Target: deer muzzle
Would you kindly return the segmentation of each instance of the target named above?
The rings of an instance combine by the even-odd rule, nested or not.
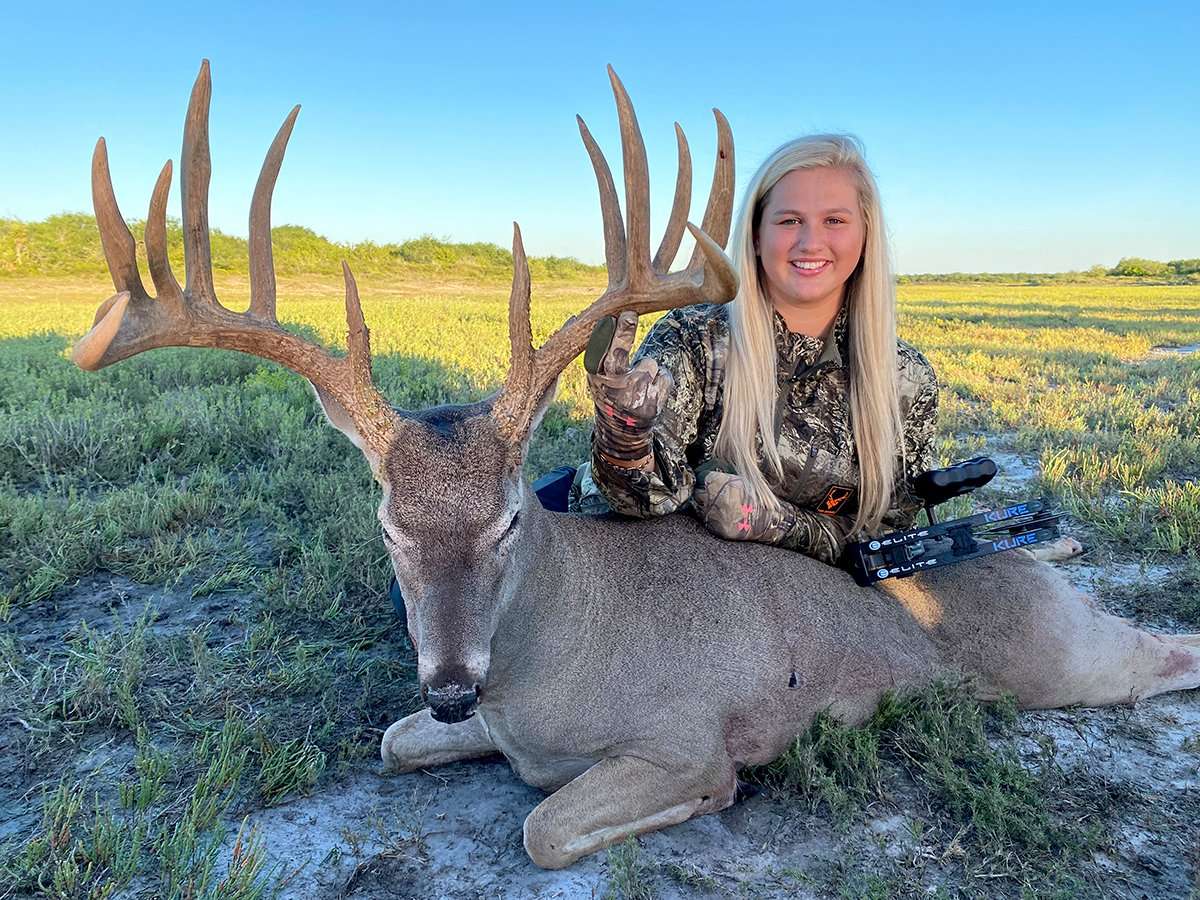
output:
[[[469,687],[456,682],[451,682],[438,687],[422,686],[421,692],[423,699],[430,709],[431,715],[436,721],[449,724],[459,723],[471,717],[478,702],[480,694],[479,684],[473,684]]]

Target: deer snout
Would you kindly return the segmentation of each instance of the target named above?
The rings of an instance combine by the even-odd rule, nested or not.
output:
[[[457,652],[448,657],[431,654],[420,656],[418,663],[418,673],[421,696],[436,721],[453,724],[470,718],[481,697],[487,683],[487,676],[490,666],[489,654]]]
[[[468,687],[457,682],[452,681],[439,687],[422,686],[421,691],[422,697],[429,708],[433,719],[443,723],[452,724],[464,721],[472,716],[480,695],[480,687],[476,682]]]

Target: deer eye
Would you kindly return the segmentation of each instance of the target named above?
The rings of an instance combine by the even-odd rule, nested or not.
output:
[[[506,552],[517,531],[519,518],[519,510],[512,518],[502,535],[500,537],[498,543],[498,548],[501,553]]]

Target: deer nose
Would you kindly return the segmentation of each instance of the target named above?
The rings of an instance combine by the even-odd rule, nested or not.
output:
[[[423,686],[421,690],[423,699],[430,709],[433,719],[439,722],[450,724],[464,721],[472,716],[479,699],[479,684],[468,687],[452,682],[436,688]]]

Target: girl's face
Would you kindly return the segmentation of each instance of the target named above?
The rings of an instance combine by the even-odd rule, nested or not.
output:
[[[855,270],[863,253],[866,229],[859,202],[855,177],[849,169],[825,167],[793,170],[778,181],[768,194],[758,225],[755,243],[767,294],[776,309],[836,307],[842,300],[846,281]]]

